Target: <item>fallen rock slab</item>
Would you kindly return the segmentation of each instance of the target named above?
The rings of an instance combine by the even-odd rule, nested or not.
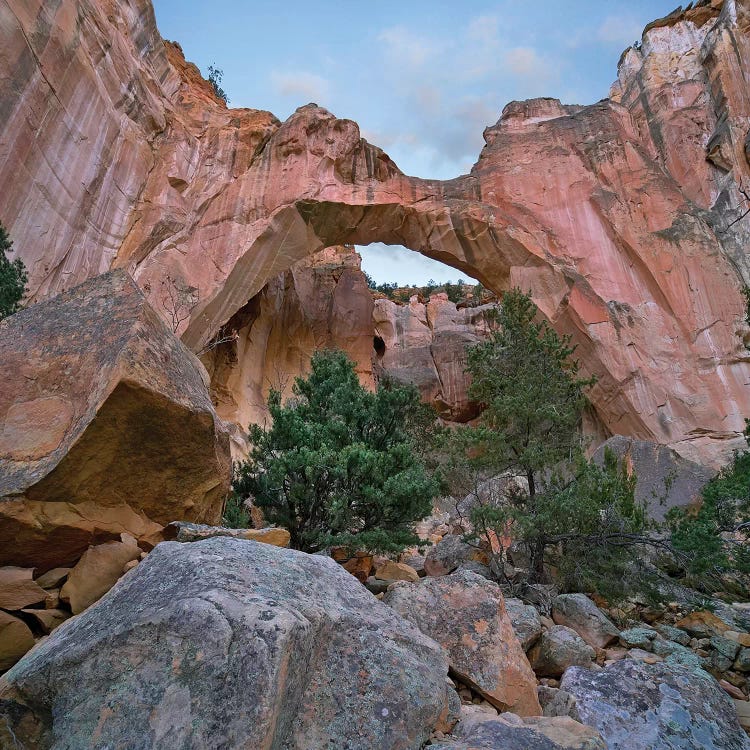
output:
[[[71,568],[65,567],[59,567],[48,571],[36,579],[36,584],[42,588],[47,590],[59,588],[70,572]]]
[[[78,563],[71,571],[60,593],[61,600],[69,604],[73,614],[78,614],[102,597],[117,581],[123,574],[125,564],[138,559],[141,552],[134,538],[123,535],[125,539],[121,542],[110,542],[89,548]]]
[[[577,710],[583,722],[596,728],[602,735],[610,750],[676,750],[749,750],[750,741],[740,726],[733,701],[722,690],[714,679],[700,670],[663,663],[653,664],[627,659],[615,663],[597,672],[573,667],[566,672],[560,686],[575,697]]]
[[[505,609],[503,596],[499,586],[470,571],[459,571],[450,575],[424,579],[417,583],[399,582],[391,585],[382,600],[448,651],[451,671],[464,683],[472,687],[496,708],[526,716],[542,714],[536,693],[536,679]]]
[[[229,537],[256,541],[281,547],[289,547],[290,535],[286,529],[271,527],[260,529],[234,529],[218,526],[180,522],[172,522],[165,527],[163,533],[165,540],[171,540],[179,542],[192,542],[215,537]]]
[[[14,567],[2,567],[0,571],[0,608],[8,610],[20,610],[30,605],[45,601],[48,593],[33,580],[33,569]]]
[[[109,540],[125,530],[140,539],[142,533],[152,534],[151,524],[163,525],[175,519],[203,522],[218,522],[231,474],[228,431],[215,412],[208,393],[206,371],[195,356],[169,330],[125,271],[120,270],[101,275],[53,298],[34,305],[0,322],[0,360],[3,364],[3,386],[0,390],[0,564],[32,564],[41,569],[72,565],[90,544]],[[75,505],[91,503],[106,520],[111,507],[115,526],[127,525],[107,536],[107,525],[92,524],[90,512],[76,520]]]
[[[524,604],[522,600],[506,598],[505,601],[506,611],[511,621],[515,633],[526,652],[538,639],[542,632],[542,626],[540,617],[535,607],[530,605]]]
[[[71,617],[71,613],[65,610],[59,609],[26,609],[22,612],[35,620],[39,628],[43,633],[48,634],[63,622]]]
[[[446,732],[448,661],[441,647],[372,596],[332,559],[244,540],[217,538],[186,544],[166,542],[158,546],[108,594],[82,614],[62,624],[7,674],[0,692],[0,717],[12,726],[24,705],[34,710],[40,736],[64,737],[68,747],[80,749],[110,747],[147,748],[356,748],[360,750],[418,750],[437,727]]]
[[[620,631],[586,594],[575,593],[558,595],[552,602],[552,617],[555,623],[569,627],[576,631],[586,643],[595,648],[604,648],[617,640],[620,635]]]

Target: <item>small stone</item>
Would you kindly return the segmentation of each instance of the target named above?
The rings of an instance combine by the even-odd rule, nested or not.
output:
[[[572,665],[592,668],[595,650],[581,638],[575,630],[563,625],[556,625],[543,633],[529,653],[529,659],[535,672],[540,676],[559,677]]]
[[[60,589],[56,588],[47,590],[47,597],[45,600],[45,609],[55,609],[59,608],[61,602],[60,595]]]
[[[400,580],[414,582],[419,582],[419,577],[418,572],[410,566],[404,563],[395,562],[391,560],[388,560],[375,570],[375,579],[393,581]]]
[[[619,641],[621,645],[627,648],[635,648],[650,651],[652,650],[652,642],[658,633],[654,630],[643,628],[632,628],[624,630],[620,633]]]
[[[666,639],[677,643],[684,646],[688,646],[690,642],[690,635],[685,631],[670,625],[662,623],[655,625],[656,630]]]
[[[135,559],[127,562],[123,567],[123,574],[124,574],[136,567],[140,561],[139,559]]]
[[[738,688],[731,684],[727,680],[722,679],[718,681],[721,688],[731,697],[736,700],[744,700],[747,698],[742,691]]]
[[[569,627],[576,631],[586,643],[594,647],[603,648],[616,641],[619,635],[619,630],[596,605],[590,598],[583,594],[565,594],[557,596],[552,603],[552,616],[555,623]]]
[[[734,664],[734,670],[745,673],[750,672],[750,648],[742,648],[739,653]]]
[[[627,652],[627,658],[639,661],[648,664],[655,664],[663,661],[662,657],[641,649],[633,648]]]
[[[59,588],[69,573],[72,568],[66,567],[58,567],[46,572],[36,579],[36,584],[42,588],[47,589],[55,589]]]
[[[738,643],[742,646],[747,648],[750,647],[750,634],[734,631],[726,631],[723,636]]]

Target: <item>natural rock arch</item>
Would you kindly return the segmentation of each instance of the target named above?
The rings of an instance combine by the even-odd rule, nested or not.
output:
[[[120,4],[108,9],[93,0],[68,0],[35,8],[10,0],[11,13],[0,30],[9,87],[1,91],[0,182],[15,187],[0,196],[0,212],[30,270],[32,299],[42,298],[115,266],[126,268],[153,299],[167,274],[196,289],[200,301],[181,331],[187,344],[198,350],[271,279],[321,248],[342,243],[396,242],[451,265],[498,291],[515,284],[527,289],[557,330],[571,335],[588,370],[600,376],[591,400],[609,430],[673,445],[690,457],[711,461],[734,445],[750,409],[750,369],[738,335],[746,332],[739,279],[748,277],[748,221],[740,220],[746,202],[740,187],[750,175],[745,149],[749,108],[745,81],[750,75],[750,2],[737,0],[685,11],[648,26],[640,47],[625,51],[609,99],[587,107],[565,106],[549,98],[509,104],[498,123],[485,131],[486,145],[469,175],[442,182],[406,177],[381,150],[361,139],[357,124],[308,104],[282,124],[268,112],[226,109],[176,45],[160,40],[148,2]],[[96,42],[103,34],[113,41],[103,59]]]

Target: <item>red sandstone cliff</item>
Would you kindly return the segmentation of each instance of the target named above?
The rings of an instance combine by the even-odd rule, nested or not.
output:
[[[750,0],[709,1],[647,27],[640,48],[625,51],[610,98],[589,107],[567,107],[546,98],[507,105],[499,122],[485,131],[486,145],[470,174],[444,183],[404,176],[385,153],[361,139],[357,125],[309,104],[281,124],[268,112],[226,109],[175,46],[161,42],[148,0],[63,0],[53,3],[6,0],[0,13],[0,186],[0,214],[30,270],[32,299],[38,299],[112,267],[126,267],[145,290],[156,290],[167,274],[196,289],[200,301],[180,329],[184,341],[197,351],[271,281],[325,246],[378,241],[400,243],[457,267],[498,292],[514,283],[528,289],[557,330],[572,334],[588,370],[600,376],[591,398],[598,417],[608,430],[672,445],[688,457],[711,461],[728,450],[750,411],[750,365],[737,334],[747,334],[739,286],[750,277],[746,249],[750,233],[746,193],[750,186],[746,142],[750,121]]]

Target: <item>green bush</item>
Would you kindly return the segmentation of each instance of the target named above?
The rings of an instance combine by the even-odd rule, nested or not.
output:
[[[421,403],[417,389],[385,379],[374,394],[361,387],[353,363],[343,352],[325,351],[314,354],[309,376],[295,380],[294,397],[282,405],[280,392],[272,391],[267,404],[273,421],[270,428],[254,425],[248,431],[252,449],[248,460],[239,465],[233,488],[240,498],[252,497],[269,522],[289,529],[292,547],[312,553],[333,545],[346,545],[368,551],[395,552],[418,542],[413,523],[429,514],[440,487],[437,477],[425,466],[424,454],[432,440],[435,419],[430,409]]]
[[[736,453],[731,464],[723,469],[703,488],[701,505],[696,509],[672,508],[668,515],[672,544],[677,552],[682,553],[681,558],[689,574],[696,577],[698,586],[702,577],[715,578],[734,573],[750,574],[750,452]]]
[[[12,244],[2,223],[0,223],[0,319],[13,314],[21,309],[21,302],[26,291],[26,285],[28,278],[24,264],[19,258],[11,262],[6,255],[12,248]]]

